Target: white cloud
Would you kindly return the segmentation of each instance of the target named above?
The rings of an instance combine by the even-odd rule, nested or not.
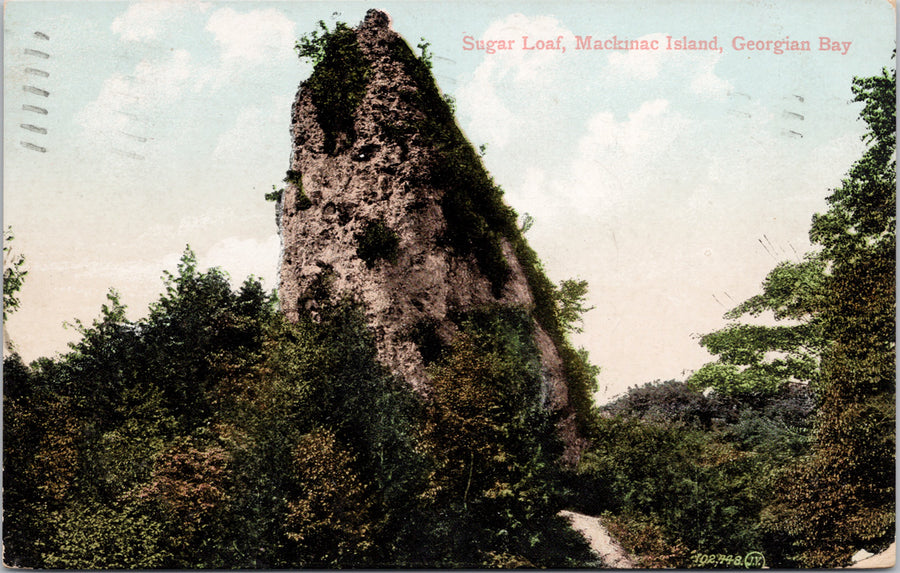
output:
[[[499,40],[514,41],[515,49],[486,54],[469,81],[459,87],[456,94],[460,115],[467,118],[469,135],[494,147],[502,148],[508,145],[514,136],[520,135],[530,118],[547,119],[547,90],[552,90],[559,72],[562,59],[569,56],[560,50],[523,50],[523,36],[528,36],[531,46],[539,40],[555,40],[560,36],[568,39],[573,35],[554,18],[548,16],[528,17],[521,14],[513,14],[503,19],[492,23],[481,36],[480,40]],[[535,107],[544,109],[542,115],[529,112]],[[544,93],[543,101],[536,101],[535,93]]]
[[[126,41],[144,41],[156,39],[162,26],[191,11],[205,11],[209,5],[201,2],[158,0],[146,0],[130,5],[126,12],[114,20],[111,27],[112,31]]]
[[[119,73],[114,74],[103,83],[98,97],[77,116],[77,121],[83,125],[87,125],[97,119],[96,114],[107,115],[114,111],[139,113],[150,111],[174,102],[186,88],[192,76],[193,68],[190,54],[184,50],[176,50],[168,54],[168,58],[161,60],[144,60],[136,65],[131,76]]]
[[[721,98],[730,92],[733,88],[731,83],[715,74],[714,67],[721,57],[721,55],[716,54],[711,56],[701,59],[693,76],[690,82],[690,89],[692,93],[712,98]]]
[[[283,140],[272,140],[271,133],[277,133],[288,117],[292,101],[291,97],[272,97],[265,107],[256,106],[243,109],[238,114],[231,128],[219,137],[213,155],[215,162],[226,165],[245,165],[250,168],[259,168],[263,164],[269,163],[274,159],[282,162],[285,158],[283,152],[289,151],[289,140],[286,130]]]
[[[500,66],[496,68],[500,76],[507,76],[516,82],[532,84],[536,82],[543,84],[549,82],[548,73],[563,54],[561,50],[524,50],[523,37],[528,36],[529,46],[535,46],[538,41],[555,41],[561,36],[565,39],[573,37],[572,33],[561,25],[557,19],[549,16],[528,17],[522,14],[512,14],[504,19],[491,24],[482,36],[482,40],[501,40],[514,41],[516,49],[499,51],[486,57],[485,62],[500,62]]]
[[[604,207],[628,201],[638,200],[647,191],[654,190],[659,183],[659,167],[663,165],[671,166],[671,161],[663,160],[668,156],[675,140],[689,128],[691,122],[679,113],[672,111],[667,100],[658,99],[644,103],[623,121],[616,121],[612,113],[605,112],[597,113],[589,120],[587,133],[579,140],[577,151],[572,164],[573,185],[566,187],[568,193],[577,204]]]
[[[638,40],[657,41],[661,49],[652,50],[613,51],[608,54],[609,73],[620,80],[634,80],[662,82],[670,93],[679,91],[677,86],[687,86],[691,94],[715,98],[724,96],[732,87],[729,82],[715,74],[715,67],[722,57],[721,53],[714,51],[695,51],[689,52],[665,49],[667,42],[667,33],[654,33],[637,38]]]
[[[217,162],[226,162],[247,156],[260,144],[264,143],[264,130],[263,126],[266,116],[260,108],[255,107],[242,110],[238,114],[232,127],[219,138],[213,155]]]
[[[134,72],[135,78],[134,85],[140,92],[139,97],[143,98],[152,97],[152,104],[161,103],[170,103],[176,100],[187,85],[193,72],[190,54],[186,50],[180,49],[171,53],[171,57],[164,61],[152,61],[144,60],[137,65]]]
[[[616,122],[611,114],[605,112],[595,115],[588,124],[588,133],[579,141],[579,151],[584,155],[593,155],[599,151],[624,156],[633,156],[648,152],[655,153],[667,146],[686,122],[676,114],[669,113],[670,103],[662,98],[642,103],[639,109],[629,114],[626,122]]]
[[[130,75],[116,73],[104,81],[97,98],[82,109],[76,116],[76,122],[83,127],[86,140],[90,145],[105,144],[114,149],[138,149],[140,156],[152,141],[148,128],[160,114],[179,99],[192,83],[195,71],[190,54],[184,50],[169,52],[164,60],[144,60],[137,64]]]
[[[460,112],[470,118],[470,135],[493,146],[501,148],[505,147],[516,130],[516,124],[519,120],[510,110],[501,98],[495,85],[495,70],[496,64],[490,61],[486,61],[475,72],[472,80],[460,87],[456,94],[457,102]]]
[[[274,9],[256,10],[244,13],[240,13],[231,8],[223,8],[212,12],[205,29],[213,34],[216,42],[222,50],[222,60],[226,65],[243,64],[264,64],[267,60],[288,58],[292,57],[295,38],[295,24],[279,11]]]

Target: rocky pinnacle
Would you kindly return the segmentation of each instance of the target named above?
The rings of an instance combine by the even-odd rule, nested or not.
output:
[[[476,255],[447,247],[449,223],[442,202],[449,191],[436,168],[443,160],[432,136],[424,126],[433,115],[426,102],[433,85],[424,85],[422,67],[401,37],[391,29],[390,18],[385,12],[370,10],[358,28],[346,31],[350,39],[349,58],[361,58],[363,73],[345,78],[358,93],[356,99],[334,101],[334,93],[309,79],[301,85],[292,108],[292,154],[285,188],[278,203],[278,220],[282,243],[279,295],[283,311],[290,320],[297,320],[300,313],[314,310],[319,297],[349,297],[360,303],[377,342],[378,360],[424,395],[428,393],[427,357],[413,333],[424,331],[444,345],[451,343],[458,328],[451,317],[463,311],[500,304],[526,308],[534,306],[534,296],[513,244],[502,235],[498,240],[508,271],[503,282],[487,276]],[[559,351],[546,331],[535,321],[534,336],[540,353],[543,380],[542,397],[545,406],[563,414],[559,427],[571,462],[581,448]]]

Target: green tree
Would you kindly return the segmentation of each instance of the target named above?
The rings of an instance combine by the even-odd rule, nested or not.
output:
[[[178,548],[156,540],[137,553],[111,551],[109,559],[90,557],[92,539],[127,539],[145,523],[156,524],[147,531],[172,525],[131,496],[137,488],[150,487],[159,461],[175,443],[194,434],[207,446],[233,410],[234,397],[253,390],[240,381],[251,364],[258,363],[264,326],[274,315],[271,298],[255,280],[248,280],[237,292],[231,290],[221,271],[198,272],[194,256],[188,249],[176,274],[166,274],[166,290],[145,320],[130,322],[116,292],[111,290],[98,318],[89,325],[74,321],[80,337],[67,354],[55,359],[41,359],[26,367],[15,355],[4,360],[4,410],[6,475],[4,491],[5,516],[15,528],[5,530],[7,562],[30,566],[126,566],[115,554],[133,560],[131,566],[153,566],[164,553],[170,567]],[[220,539],[227,523],[219,518],[214,528]],[[222,545],[213,552],[231,558],[234,552]],[[98,505],[110,510],[96,513]]]
[[[144,345],[141,358],[142,367],[153,372],[163,393],[163,405],[172,411],[185,433],[205,423],[220,397],[218,393],[223,374],[216,364],[227,362],[226,356],[251,355],[260,348],[266,322],[274,313],[273,298],[265,293],[257,280],[247,279],[236,293],[232,291],[227,275],[218,268],[199,271],[195,254],[187,247],[178,265],[176,273],[164,272],[165,292],[151,305],[148,317],[139,323],[140,337]]]
[[[578,470],[582,477],[594,490],[592,498],[584,500],[590,513],[597,514],[608,511],[619,517],[620,525],[638,537],[646,533],[648,521],[658,527],[657,534],[671,551],[668,557],[659,554],[645,556],[666,566],[684,567],[688,565],[686,548],[708,553],[744,553],[759,549],[759,518],[766,478],[765,467],[757,457],[740,450],[718,433],[702,431],[677,423],[620,416],[597,420],[597,442],[584,456]]]
[[[9,566],[36,568],[43,565],[43,555],[52,545],[52,525],[47,518],[63,508],[77,486],[77,478],[81,464],[78,447],[82,439],[82,429],[69,400],[44,391],[34,391],[28,394],[12,397],[5,395],[3,418],[4,452],[3,521],[4,563]],[[21,370],[14,374],[8,358],[4,365],[4,384],[9,383],[10,375],[27,376],[27,382],[37,382],[36,377]]]
[[[743,396],[776,394],[791,382],[809,384],[817,381],[821,353],[825,345],[821,314],[824,298],[826,260],[819,253],[806,256],[800,263],[782,262],[769,273],[762,286],[762,293],[750,298],[725,314],[726,318],[734,320],[747,316],[754,317],[766,315],[783,324],[772,326],[732,322],[723,329],[700,336],[700,344],[713,354],[718,356],[718,360],[705,365],[689,378],[688,383],[696,389],[712,388],[721,394]]]
[[[595,307],[585,307],[588,289],[588,284],[586,280],[567,279],[560,282],[559,286],[555,289],[554,298],[556,306],[557,318],[561,327],[566,331],[582,333],[583,315]]]
[[[298,495],[288,502],[287,537],[300,545],[299,553],[306,558],[298,566],[332,567],[351,566],[370,563],[372,545],[371,531],[373,524],[366,487],[355,470],[356,457],[340,445],[331,431],[317,429],[302,437],[293,454],[293,476],[296,480]]]
[[[178,440],[168,450],[158,457],[150,478],[146,484],[136,490],[133,495],[149,505],[148,510],[158,523],[163,524],[163,535],[173,556],[172,566],[178,568],[217,568],[225,565],[221,549],[227,544],[221,535],[223,528],[219,522],[224,518],[230,499],[228,492],[231,472],[229,468],[230,456],[222,447],[215,445],[203,446],[188,438]]]
[[[846,564],[851,554],[860,547],[878,549],[892,540],[895,532],[895,401],[896,175],[895,148],[896,70],[883,70],[881,75],[853,80],[854,100],[865,104],[860,115],[869,128],[864,138],[870,145],[860,160],[854,164],[840,186],[827,198],[829,211],[814,217],[810,237],[822,247],[822,258],[828,263],[821,315],[823,334],[828,343],[823,355],[813,453],[786,474],[780,490],[780,500],[771,510],[770,528],[793,539],[796,559],[805,566],[826,567]]]
[[[256,566],[293,567],[314,563],[351,566],[369,566],[416,562],[420,549],[414,541],[422,534],[418,498],[425,486],[423,457],[414,448],[422,407],[409,386],[388,376],[376,359],[374,339],[360,310],[348,302],[333,302],[324,297],[314,312],[303,313],[295,324],[276,316],[267,330],[260,360],[228,385],[248,387],[236,402],[228,423],[227,440],[235,457],[237,493],[233,500],[234,516],[233,535],[243,562]],[[327,488],[327,483],[310,486],[316,463],[308,458],[327,460],[328,473],[316,474],[338,483],[341,475],[357,475],[365,487],[364,499],[353,493],[351,503]],[[366,507],[365,519],[355,519],[339,507],[346,502],[356,509]],[[327,516],[329,511],[335,514],[333,522]]]
[[[656,382],[630,389],[625,396],[601,408],[595,421],[594,440],[579,464],[576,479],[568,482],[573,493],[568,500],[578,511],[603,516],[619,541],[646,567],[691,567],[690,551],[708,554],[761,551],[770,565],[784,565],[783,547],[762,525],[764,512],[772,499],[773,484],[782,469],[807,451],[808,416],[813,406],[806,386],[789,386],[776,395],[746,399],[699,391],[682,382],[672,380],[664,383]]]
[[[589,563],[582,542],[567,535],[570,531],[556,514],[561,509],[559,461],[563,450],[551,417],[540,402],[540,357],[533,339],[533,321],[524,310],[497,308],[471,313],[462,320],[461,332],[442,359],[433,366],[433,382],[422,446],[434,461],[429,498],[435,514],[443,515],[432,533],[443,543],[443,553],[431,554],[430,561],[436,565],[475,567],[519,566],[560,567]]]
[[[48,547],[43,556],[42,567],[74,569],[151,569],[172,567],[171,555],[164,546],[164,524],[143,512],[137,503],[117,501],[113,503],[102,503],[92,497],[75,501],[65,512],[55,512],[47,515],[48,527],[53,533],[52,543],[43,544]]]
[[[19,309],[20,303],[18,295],[28,271],[24,269],[25,259],[23,254],[13,255],[11,243],[14,239],[12,228],[8,226],[4,233],[3,258],[3,317],[4,323],[12,313]]]

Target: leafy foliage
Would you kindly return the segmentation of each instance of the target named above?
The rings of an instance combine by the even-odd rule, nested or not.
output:
[[[726,436],[740,447],[773,459],[772,485],[774,493],[759,516],[763,543],[777,549],[771,562],[783,566],[830,567],[848,564],[851,554],[861,547],[876,551],[893,539],[895,528],[895,229],[896,221],[895,104],[895,71],[884,70],[880,76],[854,79],[855,100],[864,104],[860,116],[870,128],[863,138],[871,144],[840,185],[827,199],[829,211],[814,216],[809,238],[821,248],[798,263],[782,263],[770,272],[760,293],[725,315],[730,319],[771,312],[775,320],[789,322],[784,326],[759,326],[735,323],[701,338],[701,343],[720,358],[696,372],[688,382],[696,389],[713,388],[719,394],[758,404],[780,394],[780,415],[757,408],[740,412],[739,421],[728,429]],[[812,389],[816,402],[797,392],[797,387]]]
[[[582,542],[577,539],[557,515],[561,500],[554,492],[560,487],[557,460],[562,451],[548,412],[540,403],[540,359],[532,337],[532,321],[525,311],[499,307],[471,313],[462,319],[461,333],[439,363],[434,364],[433,392],[423,436],[425,449],[436,462],[429,494],[433,507],[449,509],[452,520],[440,539],[444,554],[435,556],[436,563],[478,567],[519,565],[532,567],[571,566],[589,559]]]
[[[282,200],[284,189],[277,189],[274,184],[272,187],[273,190],[271,192],[267,192],[264,197],[266,201],[278,202]]]
[[[371,524],[365,488],[354,470],[355,457],[338,444],[333,433],[326,430],[315,430],[303,436],[294,451],[294,475],[299,496],[288,503],[287,526],[287,537],[302,544],[303,551],[311,556],[309,564],[317,566],[337,566],[365,563],[371,544],[368,534]]]
[[[15,355],[5,360],[5,541],[8,563],[20,566],[104,568],[345,567],[501,564],[558,566],[592,562],[583,544],[555,515],[560,503],[555,491],[556,460],[560,450],[549,414],[538,404],[539,366],[527,311],[477,313],[461,318],[464,332],[453,352],[434,361],[438,392],[426,403],[405,384],[388,376],[376,360],[374,340],[359,309],[349,302],[323,299],[291,325],[274,311],[271,298],[254,279],[233,291],[220,270],[199,271],[194,253],[187,249],[175,273],[164,274],[165,289],[144,319],[132,323],[114,290],[92,325],[75,322],[81,337],[66,355],[25,365]]]
[[[634,388],[617,401],[601,408],[594,433],[595,440],[577,468],[577,477],[567,479],[573,492],[570,502],[586,513],[603,514],[608,525],[644,567],[690,567],[692,551],[707,554],[745,554],[752,551],[763,552],[768,563],[787,564],[780,538],[764,526],[774,484],[788,465],[808,452],[810,423],[807,419],[812,406],[805,386],[790,386],[771,396],[736,397],[702,393],[682,382],[670,381]]]
[[[565,330],[558,315],[558,289],[546,276],[541,262],[534,250],[528,244],[520,233],[515,244],[516,253],[524,271],[533,295],[534,303],[533,315],[538,323],[547,333],[556,345],[563,363],[568,387],[569,400],[576,414],[576,420],[582,433],[586,435],[590,434],[594,415],[592,394],[597,390],[597,377],[600,369],[591,363],[587,352],[583,349],[575,350],[569,341]]]
[[[627,416],[655,422],[680,422],[699,429],[711,429],[717,420],[720,423],[735,423],[741,405],[736,399],[713,393],[705,394],[680,381],[670,380],[665,382],[658,381],[630,389],[625,396],[608,405],[601,407],[601,411],[616,416]]]
[[[303,187],[301,173],[293,170],[287,172],[284,182],[289,184],[294,190],[294,208],[299,211],[308,210],[313,204],[310,198],[307,196]]]
[[[820,357],[826,343],[823,332],[821,309],[824,302],[826,261],[818,254],[809,255],[800,263],[783,262],[770,272],[763,283],[763,292],[742,303],[727,313],[725,318],[736,319],[746,315],[757,316],[769,312],[776,321],[788,321],[788,325],[767,326],[752,324],[731,323],[723,329],[700,337],[700,344],[719,357],[717,361],[705,365],[690,377],[689,383],[697,389],[712,388],[721,394],[730,395],[774,394],[790,383],[815,383],[819,374]]]
[[[430,70],[433,68],[433,53],[429,50],[430,44],[423,36],[417,46],[420,50],[419,60]]]
[[[357,254],[366,264],[367,268],[373,268],[378,260],[384,260],[392,264],[397,263],[398,251],[400,239],[396,232],[389,227],[382,219],[367,222],[362,231],[355,236],[357,243]]]
[[[295,46],[299,56],[310,60],[314,65],[313,73],[304,84],[311,92],[317,115],[317,119],[325,134],[325,152],[330,153],[335,151],[340,133],[344,135],[351,141],[355,138],[354,123],[354,113],[365,94],[371,67],[357,45],[356,33],[344,23],[338,22],[333,30],[329,30],[324,22],[319,21],[320,29],[302,37]]]
[[[41,562],[42,543],[46,538],[46,518],[61,508],[75,486],[80,464],[77,446],[83,430],[74,415],[70,400],[36,387],[36,376],[22,364],[17,354],[4,359],[4,405],[3,428],[4,441],[3,538],[6,565],[26,567]]]
[[[48,526],[54,533],[54,549],[45,553],[43,563],[50,568],[89,569],[163,568],[172,563],[171,555],[164,547],[163,534],[164,524],[144,513],[133,503],[102,504],[93,499],[75,501],[63,512],[50,514]]]
[[[825,567],[844,564],[858,547],[878,549],[893,540],[895,529],[895,382],[896,250],[895,69],[878,76],[853,80],[856,100],[865,104],[860,115],[870,128],[864,138],[871,144],[860,160],[853,165],[841,186],[828,197],[829,211],[814,217],[810,237],[822,246],[822,258],[828,262],[824,301],[820,312],[824,336],[829,343],[822,357],[822,374],[817,389],[819,398],[813,454],[786,473],[779,490],[779,502],[772,507],[770,527],[792,539],[796,559],[806,566]]]
[[[564,331],[582,332],[583,328],[576,323],[583,322],[583,315],[595,307],[584,307],[588,289],[588,284],[586,280],[568,279],[562,281],[555,293],[557,319]]]
[[[222,566],[214,558],[216,549],[213,545],[217,540],[214,531],[227,508],[228,500],[228,453],[218,445],[200,448],[189,439],[178,441],[158,458],[148,483],[136,490],[137,499],[148,501],[167,523],[164,533],[177,562],[183,563],[198,560],[206,567]]]
[[[810,235],[811,239],[822,246],[825,257],[837,266],[858,264],[860,257],[871,254],[891,257],[895,247],[896,209],[896,161],[895,88],[896,70],[885,70],[880,75],[868,78],[855,78],[852,86],[855,101],[865,104],[859,117],[866,122],[868,130],[863,138],[870,144],[863,157],[852,166],[842,183],[827,199],[830,210],[814,217]]]
[[[314,67],[319,65],[325,59],[326,47],[329,39],[332,34],[323,20],[318,21],[319,29],[310,32],[302,36],[295,44],[295,50],[301,59],[307,59]]]
[[[625,513],[617,515],[607,512],[604,517],[604,524],[612,536],[619,541],[629,554],[638,556],[636,564],[644,568],[675,568],[686,563],[686,557],[689,550],[680,542],[671,542],[667,537],[663,529],[654,518],[639,514]]]
[[[627,418],[614,418],[600,423],[599,434],[604,445],[585,455],[581,470],[602,480],[604,476],[615,476],[604,497],[610,511],[656,517],[668,534],[667,541],[670,547],[681,545],[711,553],[755,550],[759,540],[755,524],[759,509],[759,495],[745,484],[753,460],[726,442],[720,441],[701,432],[680,427],[649,423]]]
[[[25,259],[24,254],[13,255],[11,243],[14,239],[12,228],[8,226],[4,233],[3,242],[3,318],[5,322],[12,313],[19,309],[20,303],[18,295],[28,271],[24,269]]]

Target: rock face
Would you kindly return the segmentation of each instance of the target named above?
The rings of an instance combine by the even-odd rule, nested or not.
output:
[[[279,227],[283,245],[279,293],[283,312],[294,321],[300,312],[314,309],[320,296],[349,296],[361,303],[376,337],[380,361],[423,394],[428,394],[428,353],[422,338],[445,345],[451,342],[458,327],[451,318],[460,311],[499,304],[532,308],[536,301],[514,244],[502,234],[482,230],[483,242],[471,246],[466,229],[454,232],[447,207],[455,176],[447,176],[447,155],[441,152],[437,126],[461,134],[455,124],[445,125],[434,119],[434,98],[438,96],[426,67],[391,28],[389,15],[371,9],[357,30],[344,29],[344,59],[319,65],[339,68],[344,91],[357,93],[348,101],[334,101],[334,88],[315,74],[301,86],[292,109],[292,156],[285,188],[278,203]],[[534,337],[541,354],[543,381],[542,398],[546,406],[563,414],[560,429],[568,447],[567,458],[576,458],[581,447],[560,353],[548,332],[535,321]],[[482,270],[492,261],[489,246],[499,247],[505,261],[493,266],[496,272]],[[355,75],[351,66],[363,64]]]

